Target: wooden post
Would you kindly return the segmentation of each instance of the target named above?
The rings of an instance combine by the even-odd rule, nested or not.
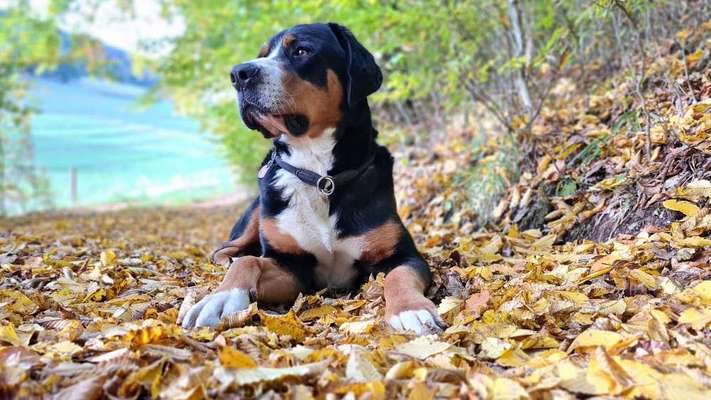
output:
[[[77,184],[77,171],[76,167],[71,167],[69,172],[70,174],[70,197],[72,206],[76,207],[78,203]]]

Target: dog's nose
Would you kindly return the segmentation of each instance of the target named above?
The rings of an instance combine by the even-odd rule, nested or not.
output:
[[[245,63],[234,66],[230,74],[230,78],[233,86],[237,89],[242,89],[246,87],[251,83],[257,80],[260,70],[258,66],[251,63]]]

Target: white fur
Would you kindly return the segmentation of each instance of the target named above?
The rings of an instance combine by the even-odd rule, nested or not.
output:
[[[247,62],[261,67],[262,81],[258,89],[261,105],[276,112],[285,108],[289,103],[294,101],[291,95],[285,91],[283,85],[284,71],[276,59],[278,54],[279,46],[276,46],[267,57],[261,57]],[[239,91],[238,97],[242,95]]]
[[[314,187],[306,184],[290,173],[280,169],[275,175],[274,186],[281,189],[283,198],[290,201],[288,207],[276,217],[277,225],[281,231],[294,237],[301,248],[315,256],[318,262],[315,272],[316,281],[319,285],[334,288],[348,287],[356,277],[357,272],[353,267],[354,260],[360,257],[362,250],[362,240],[355,238],[338,239],[338,233],[336,226],[338,215],[329,216],[329,200]],[[282,134],[281,140],[290,146],[290,155],[284,155],[283,160],[296,167],[308,169],[324,176],[334,163],[332,152],[335,142],[333,129],[329,129],[317,138],[297,138]]]
[[[211,294],[205,297],[191,308],[185,317],[182,322],[182,328],[188,328],[206,326],[216,327],[220,320],[225,317],[245,309],[249,306],[250,302],[248,290],[236,288],[228,291],[222,291]]]
[[[439,330],[432,315],[427,310],[422,309],[418,310],[414,310],[404,311],[390,318],[388,322],[394,329],[401,330],[409,330],[418,335],[432,331],[436,331]]]

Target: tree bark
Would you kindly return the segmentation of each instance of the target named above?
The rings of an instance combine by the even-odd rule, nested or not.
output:
[[[518,0],[508,0],[509,17],[511,21],[512,33],[514,45],[514,57],[521,57],[525,56],[524,37],[521,26],[520,5]],[[516,72],[514,82],[520,100],[524,108],[525,114],[530,114],[533,108],[533,107],[525,77],[525,65]]]

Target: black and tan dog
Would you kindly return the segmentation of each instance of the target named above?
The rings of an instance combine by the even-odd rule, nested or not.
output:
[[[377,144],[367,97],[381,87],[382,75],[372,56],[345,27],[330,23],[295,26],[276,35],[262,48],[257,59],[235,66],[231,73],[232,84],[236,89],[241,116],[246,126],[273,140],[273,147],[258,173],[260,194],[233,228],[229,240],[211,256],[213,262],[230,266],[222,284],[212,293],[193,306],[183,320],[183,327],[214,326],[225,316],[246,308],[251,300],[269,304],[291,303],[300,292],[309,293],[325,288],[355,288],[372,275],[385,271],[386,320],[393,328],[423,333],[442,325],[434,305],[423,293],[431,281],[431,273],[396,212],[392,172],[393,160],[387,149]]]

